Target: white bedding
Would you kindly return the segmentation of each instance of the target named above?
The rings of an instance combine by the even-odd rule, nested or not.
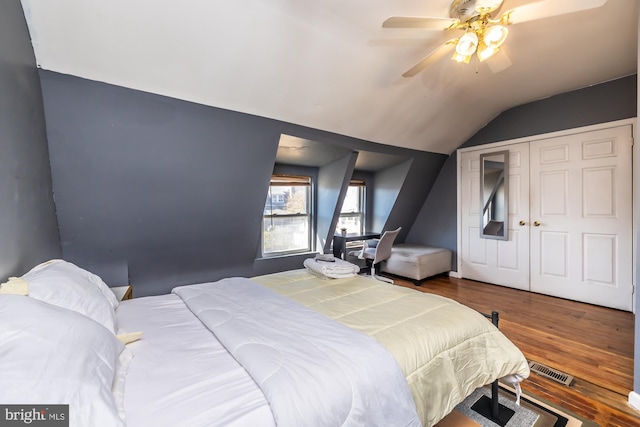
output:
[[[118,331],[125,332],[143,331],[142,339],[126,346],[135,356],[130,365],[126,381],[124,402],[128,426],[190,426],[243,426],[270,427],[275,425],[269,406],[263,394],[248,374],[188,309],[177,295],[170,294],[122,301],[117,311]]]
[[[392,355],[374,339],[347,327],[274,292],[248,279],[230,278],[216,282],[175,288],[172,293],[178,294],[195,315],[206,325],[251,375],[266,396],[277,424],[282,427],[313,426],[421,426],[414,402],[403,374]]]
[[[364,278],[321,280],[302,269],[252,279],[272,290],[343,324],[355,330],[374,338],[393,354],[408,383],[420,417],[425,425],[433,425],[476,387],[511,374],[519,374],[521,380],[528,375],[528,367],[523,356],[508,340],[477,313],[450,300],[405,289]],[[255,367],[241,367],[243,355],[232,356],[209,329],[192,313],[178,296],[170,295],[135,299],[122,302],[117,311],[119,332],[143,331],[143,339],[127,346],[135,355],[127,378],[124,401],[129,426],[274,426],[273,406],[267,400],[277,393],[277,385],[273,390],[261,389],[247,371]],[[214,332],[216,319],[227,319],[226,309],[232,302],[203,300],[193,310],[206,312],[210,306],[224,306],[225,310],[204,315],[214,319]],[[246,329],[241,321],[232,327],[259,338],[264,331]],[[241,298],[232,303],[247,308],[242,299],[250,295],[226,289],[226,293]],[[238,335],[225,343],[232,347],[242,344],[242,336]],[[253,324],[264,322],[275,312],[267,310],[263,319],[255,318]],[[304,383],[306,367],[293,376]],[[257,372],[257,381],[262,384],[268,374]],[[250,322],[256,311],[249,309],[245,320]],[[266,357],[264,367],[268,371],[272,366]],[[315,425],[311,419],[306,425]],[[298,338],[286,338],[291,342]]]
[[[433,426],[477,388],[500,378],[519,381],[529,376],[529,367],[522,353],[498,330],[478,312],[447,298],[402,287],[360,276],[344,279],[322,280],[302,269],[255,277],[253,280],[284,296],[340,322],[349,327],[374,338],[393,354],[405,375],[422,421],[425,426]]]

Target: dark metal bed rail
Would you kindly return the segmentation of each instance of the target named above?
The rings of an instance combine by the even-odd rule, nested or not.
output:
[[[491,417],[494,421],[499,419],[499,403],[498,399],[499,395],[499,387],[498,378],[491,384]],[[491,320],[492,324],[497,328],[499,327],[499,313],[496,311],[492,311],[491,314],[481,313],[482,315]]]

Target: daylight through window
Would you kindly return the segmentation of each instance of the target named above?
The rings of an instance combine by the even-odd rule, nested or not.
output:
[[[341,210],[336,232],[339,232],[341,228],[346,228],[348,233],[357,233],[361,234],[365,231],[364,216],[364,204],[365,182],[361,180],[351,180]]]
[[[279,175],[272,175],[263,215],[262,252],[264,256],[301,252],[311,251],[311,229],[310,198],[311,178],[303,176]]]

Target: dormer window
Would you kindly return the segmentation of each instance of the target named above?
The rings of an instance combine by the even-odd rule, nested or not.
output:
[[[306,252],[311,251],[311,234],[312,230],[310,209],[311,177],[305,176],[283,175],[272,175],[263,215],[262,242],[262,256],[270,256]]]
[[[362,234],[365,230],[365,180],[351,180],[343,203],[341,209],[339,220],[336,228],[336,232],[340,232],[340,229],[346,228],[348,233],[355,233]]]

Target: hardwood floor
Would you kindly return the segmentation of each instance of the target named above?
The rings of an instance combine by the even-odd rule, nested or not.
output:
[[[634,315],[630,313],[469,280],[439,276],[425,281],[418,287],[407,281],[394,276],[395,284],[448,297],[484,313],[489,313],[493,310],[500,312],[500,330],[519,347],[528,360],[538,362],[574,376],[575,380],[569,387],[547,379],[534,373],[522,384],[523,390],[562,406],[602,426],[640,426],[640,413],[628,405],[628,394],[633,388]]]

